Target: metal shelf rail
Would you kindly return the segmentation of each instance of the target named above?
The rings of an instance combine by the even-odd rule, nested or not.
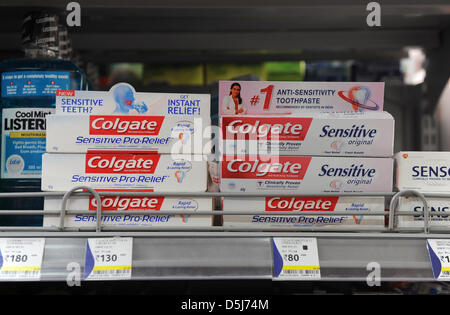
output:
[[[17,238],[42,237],[46,239],[41,275],[41,281],[65,281],[69,272],[66,267],[72,262],[84,266],[86,240],[90,238],[113,237],[133,237],[133,259],[132,280],[199,279],[273,279],[272,237],[313,237],[317,239],[321,271],[321,281],[366,281],[369,272],[368,265],[374,262],[380,264],[382,281],[434,281],[426,245],[426,239],[450,239],[450,228],[437,227],[430,224],[430,216],[439,215],[430,211],[426,198],[450,198],[450,193],[422,193],[415,191],[402,191],[397,193],[331,194],[314,194],[314,196],[382,196],[390,198],[389,210],[368,213],[363,216],[383,216],[388,218],[386,226],[299,227],[269,227],[239,227],[212,226],[208,227],[138,227],[104,226],[101,217],[110,215],[143,214],[142,211],[102,211],[100,196],[195,197],[261,197],[273,194],[187,193],[126,192],[98,192],[86,186],[80,186],[66,192],[2,193],[0,198],[15,198],[57,196],[63,196],[62,211],[18,210],[1,210],[0,215],[60,215],[59,227],[0,227],[0,238]],[[68,199],[78,195],[91,195],[97,200],[96,227],[75,229],[64,227],[65,215],[92,214],[90,210],[66,210]],[[394,222],[398,216],[418,215],[409,211],[397,211],[398,197],[407,196],[417,196],[424,204],[424,227],[412,228],[397,228]],[[209,215],[213,216],[242,215],[276,216],[281,215],[300,215],[295,213],[235,211],[229,212],[220,210],[198,211],[166,211],[160,215]],[[315,216],[362,215],[357,211],[301,211],[302,215]],[[280,197],[297,196],[309,196],[293,193],[275,194]]]

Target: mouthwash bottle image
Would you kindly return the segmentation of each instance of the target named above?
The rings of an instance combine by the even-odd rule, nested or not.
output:
[[[33,12],[26,15],[23,21],[22,32],[22,42],[25,58],[21,59],[7,60],[0,62],[0,82],[1,92],[0,96],[1,116],[0,160],[1,164],[0,179],[0,192],[4,193],[21,192],[41,192],[41,178],[42,155],[46,149],[46,116],[55,112],[55,97],[57,89],[68,90],[80,90],[85,88],[84,75],[78,67],[68,60],[68,44],[67,37],[60,33],[66,31],[59,23],[58,15],[41,12]],[[43,210],[43,198],[39,197],[31,198],[0,198],[0,210]],[[10,216],[0,215],[0,226],[42,226],[42,216]]]

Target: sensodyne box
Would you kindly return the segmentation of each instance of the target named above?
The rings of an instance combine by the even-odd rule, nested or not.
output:
[[[383,193],[392,191],[393,170],[393,158],[320,157],[314,156],[223,156],[220,167],[220,187],[222,192],[250,193],[257,192],[298,192],[311,194],[318,193],[355,192],[378,192]]]
[[[409,215],[398,215],[396,218],[396,222],[398,227],[406,228],[411,227],[424,227],[424,205],[420,198],[416,197],[408,197],[399,197],[398,211],[406,211],[412,213]],[[450,227],[450,198],[441,198],[427,197],[426,199],[430,213],[429,220],[429,226],[437,226]]]
[[[43,155],[42,186],[42,191],[67,191],[77,186],[89,186],[95,189],[151,189],[158,191],[204,192],[207,188],[207,162],[203,155],[167,155],[136,153],[111,153],[97,152],[86,154],[51,154],[47,153]]]
[[[287,116],[222,116],[220,120],[222,136],[222,146],[223,154],[229,155],[236,154],[309,155],[352,156],[393,157],[394,130],[394,119],[388,112],[355,112],[353,113],[308,113],[303,115]]]
[[[48,115],[47,120],[47,133],[46,148],[49,153],[85,153],[91,150],[137,150],[144,149],[159,153],[204,154],[210,153],[211,147],[210,94],[148,93],[137,93],[130,84],[121,83],[113,86],[109,92],[87,91],[58,91],[56,98],[56,115]]]
[[[170,227],[199,226],[212,226],[212,216],[190,215],[189,212],[212,210],[212,198],[193,198],[185,197],[181,198],[167,197],[125,196],[102,196],[101,199],[103,213],[111,214],[102,216],[102,226],[123,226],[127,227],[140,226],[166,226]],[[88,210],[93,213],[87,214],[67,214],[65,217],[64,226],[70,228],[92,228],[96,227],[97,215],[96,216],[97,204],[96,199],[91,196],[73,196],[67,201],[66,210]],[[62,204],[62,198],[57,196],[46,196],[44,202],[44,211],[48,211],[61,210]],[[60,216],[53,214],[44,214],[43,227],[58,227],[60,222]],[[182,215],[173,215],[167,214],[167,210],[179,211],[184,210],[189,213]],[[141,211],[143,214],[127,214],[126,211]],[[113,213],[121,212],[121,215]]]
[[[409,151],[407,152],[400,152],[395,155],[395,160],[396,168],[395,172],[396,176],[395,183],[395,187],[399,190],[409,190],[407,189],[417,190],[423,192],[450,192],[450,152],[423,152]]]
[[[358,225],[384,227],[384,216],[364,216],[365,213],[385,211],[385,202],[384,197],[344,197],[332,196],[310,197],[268,197],[253,198],[247,197],[223,197],[223,225],[226,227],[247,227],[251,226],[272,227],[282,227],[335,226],[353,226]],[[326,215],[309,216],[306,214],[302,215],[302,211],[323,211],[331,213],[335,211],[343,212],[348,211],[356,212],[354,215],[338,215],[334,216]],[[232,213],[241,210],[259,212],[263,211],[276,213],[285,212],[285,216],[247,215],[233,215]]]

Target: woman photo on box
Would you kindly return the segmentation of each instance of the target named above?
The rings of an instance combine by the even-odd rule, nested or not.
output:
[[[224,97],[222,104],[222,108],[224,116],[225,115],[234,115],[245,114],[246,112],[246,108],[244,104],[242,102],[242,98],[240,94],[241,90],[241,88],[240,84],[235,82],[231,85],[230,90],[230,94]]]

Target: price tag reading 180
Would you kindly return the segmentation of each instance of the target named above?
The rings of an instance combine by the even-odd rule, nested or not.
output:
[[[450,280],[450,239],[428,239],[427,242],[427,247],[432,267],[434,278],[440,280]]]
[[[314,238],[273,238],[273,245],[274,267],[274,280],[309,280],[320,279],[320,269],[317,245],[317,240]]]
[[[43,238],[37,239],[30,238],[16,239],[13,238],[9,239],[0,239],[0,280],[18,280],[22,281],[27,280],[39,280],[41,275],[41,268],[43,256],[45,241]]]
[[[96,238],[87,240],[84,275],[84,279],[89,280],[118,280],[131,279],[132,263],[132,238]]]

